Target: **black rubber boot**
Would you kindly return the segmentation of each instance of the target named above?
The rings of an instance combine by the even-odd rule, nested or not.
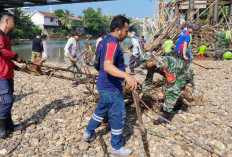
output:
[[[173,113],[171,112],[172,113],[166,112],[164,111],[162,115],[162,117],[163,117],[168,120],[170,121],[173,117]],[[154,125],[158,125],[168,123],[167,121],[160,117],[158,119],[154,121]]]
[[[6,118],[0,118],[0,138],[6,138],[7,136],[6,123]]]
[[[18,125],[14,125],[12,118],[13,117],[10,117],[6,119],[6,130],[9,130],[10,132],[19,131],[17,130],[22,130],[23,128],[23,127]]]

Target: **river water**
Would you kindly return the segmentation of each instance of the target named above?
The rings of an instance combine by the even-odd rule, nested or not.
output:
[[[57,41],[53,40],[43,40],[44,49],[43,58],[47,58],[48,56],[48,60],[51,61],[55,62],[59,61],[60,63],[64,63],[64,47],[67,41],[68,40],[61,40]],[[19,41],[19,44],[17,45],[12,45],[12,51],[16,52],[26,60],[31,60],[31,53],[32,45],[32,41]],[[127,48],[131,45],[131,41],[128,37],[127,39],[125,39],[123,43],[124,45],[124,49],[127,50]],[[130,54],[126,53],[125,52],[124,58],[125,56],[125,63],[128,64]],[[80,42],[81,47],[83,48],[84,42],[82,39]],[[96,40],[92,40],[91,43],[92,45],[96,43]]]

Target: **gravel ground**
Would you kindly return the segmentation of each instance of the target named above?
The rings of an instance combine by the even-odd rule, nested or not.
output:
[[[34,156],[61,156],[70,157],[74,156],[83,157],[94,156],[99,157],[103,157],[104,154],[99,137],[92,143],[85,143],[80,138],[85,129],[97,104],[95,97],[85,94],[87,90],[83,84],[79,85],[75,89],[71,85],[71,81],[64,80],[45,76],[34,76],[20,72],[15,72],[15,101],[12,113],[14,122],[25,126],[25,130],[15,132],[6,139],[0,139],[0,155],[5,156],[29,157]],[[201,101],[188,102],[184,101],[188,106],[179,110],[172,120],[172,124],[154,126],[152,121],[158,117],[150,111],[144,109],[142,116],[147,133],[147,136],[151,157],[168,157],[172,156],[179,157],[216,157],[220,154],[226,157],[232,157],[232,103],[231,99],[232,85],[232,61],[214,61],[206,60],[196,62],[207,67],[212,67],[217,69],[206,70],[192,64],[195,75],[195,89],[192,95],[196,98],[201,98]],[[125,146],[133,150],[131,157],[143,157],[145,155],[139,129],[134,104],[127,104],[127,116],[124,134]],[[97,129],[98,135],[101,135],[108,149],[110,148],[110,130],[109,124],[102,125]],[[141,84],[145,77],[146,71],[142,71],[140,68],[136,72],[135,77]],[[202,145],[217,152],[211,153],[201,147]],[[155,75],[155,79],[160,78],[160,76]]]

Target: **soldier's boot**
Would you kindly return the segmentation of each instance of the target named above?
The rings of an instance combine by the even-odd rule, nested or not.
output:
[[[1,117],[0,120],[0,138],[6,138],[7,136],[6,123],[6,118]]]
[[[7,118],[6,121],[6,130],[10,130],[8,131],[12,132],[20,130],[23,130],[23,126],[16,125],[14,124],[11,116]]]
[[[217,61],[218,59],[218,53],[215,53],[214,60]]]
[[[170,120],[169,121],[173,118],[174,114],[173,111],[169,113],[170,112],[163,111],[162,117],[160,117],[156,120],[154,121],[154,125],[158,125],[167,123],[169,122],[167,120]],[[166,120],[165,119],[166,119],[168,119]]]
[[[223,57],[224,53],[220,53],[220,57],[219,55],[221,61],[222,59],[223,61]]]

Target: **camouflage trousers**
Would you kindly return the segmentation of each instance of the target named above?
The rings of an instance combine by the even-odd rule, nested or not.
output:
[[[230,39],[226,39],[226,48],[230,48]]]
[[[219,47],[215,49],[215,55],[214,56],[215,60],[222,60],[223,54],[225,47]]]
[[[167,95],[166,96],[164,100],[163,109],[165,111],[170,113],[171,112],[172,112],[175,105],[177,101],[181,94],[182,89],[183,90],[186,83],[186,81],[184,80],[175,80],[177,81],[173,84],[169,84],[163,88],[163,93]]]
[[[92,55],[91,51],[86,51],[85,53],[86,59],[84,61],[85,64],[90,64],[88,63],[92,62]]]

